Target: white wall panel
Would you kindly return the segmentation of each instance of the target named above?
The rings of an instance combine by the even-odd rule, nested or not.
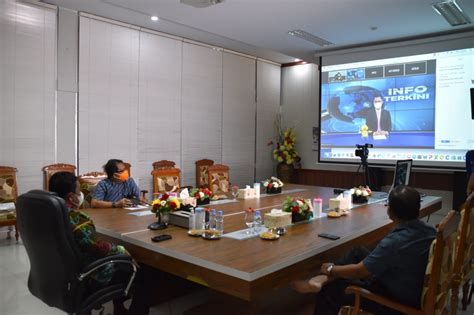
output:
[[[0,1],[0,148],[0,165],[15,166],[18,170],[18,185],[20,194],[31,189],[42,188],[42,167],[55,161],[56,152],[55,115],[56,43],[56,11],[49,9],[35,6],[10,0]]]
[[[134,176],[139,178],[141,188],[152,192],[152,178],[150,174],[153,162],[164,159],[173,161],[177,163],[177,167],[181,167],[181,101],[182,41],[168,38],[140,31],[140,65],[139,88],[138,157],[138,167]]]
[[[79,70],[79,173],[101,170],[106,161],[111,158],[117,158],[131,163],[132,167],[137,165],[137,154],[138,94],[139,52],[139,31],[84,17],[80,17]]]
[[[274,124],[275,119],[280,109],[280,86],[281,70],[280,66],[260,61],[257,61],[257,121],[256,144],[256,180],[261,181],[273,175],[276,175],[275,166],[276,164],[272,157],[273,147],[267,145],[270,140],[274,140],[276,135]]]
[[[256,60],[225,52],[223,56],[223,128],[222,135],[223,139],[222,146],[222,162],[230,167],[230,176],[232,184],[236,184],[240,186],[253,183],[254,179],[255,153],[255,117],[256,113],[255,90],[255,68]]]
[[[212,159],[217,163],[221,163],[222,157],[222,52],[214,49],[187,43],[183,43],[182,110],[181,126],[182,130],[182,138],[181,142],[182,156],[181,166],[184,185],[195,185],[195,161],[204,158]]]

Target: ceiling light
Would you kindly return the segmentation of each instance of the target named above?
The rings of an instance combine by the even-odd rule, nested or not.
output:
[[[324,39],[314,35],[302,30],[294,30],[288,32],[289,35],[299,37],[303,39],[318,45],[321,46],[326,46],[333,45],[335,44]]]
[[[151,20],[154,21],[158,21],[159,19],[159,17],[157,16],[151,16]]]
[[[293,62],[300,62],[302,60],[297,58],[293,60],[295,61]]]
[[[446,0],[440,2],[434,3],[432,6],[435,11],[446,19],[448,23],[454,26],[462,25],[471,23],[470,19],[467,15],[458,5],[455,0]]]
[[[183,4],[192,6],[196,8],[204,8],[213,5],[218,4],[224,2],[224,0],[181,0],[179,1]]]

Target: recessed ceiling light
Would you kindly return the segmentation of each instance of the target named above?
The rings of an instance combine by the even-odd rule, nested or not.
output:
[[[454,26],[462,25],[471,23],[471,19],[461,8],[456,2],[455,0],[446,0],[440,2],[434,3],[432,6],[436,12],[444,17],[448,23]]]
[[[334,43],[328,41],[315,35],[314,35],[302,30],[295,30],[287,32],[289,35],[302,38],[303,39],[323,47],[325,46],[334,45]]]
[[[295,61],[293,62],[300,62],[302,60],[297,58],[293,60]]]
[[[151,16],[151,20],[154,21],[158,21],[159,19],[159,17],[157,16]]]

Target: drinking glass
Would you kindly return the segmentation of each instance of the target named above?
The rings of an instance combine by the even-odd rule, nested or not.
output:
[[[245,224],[247,225],[248,229],[246,230],[246,234],[248,235],[252,234],[253,230],[254,222],[254,212],[252,211],[246,211],[245,216]]]
[[[239,186],[235,185],[233,186],[232,186],[231,190],[232,196],[235,198],[233,199],[237,199],[238,194]]]

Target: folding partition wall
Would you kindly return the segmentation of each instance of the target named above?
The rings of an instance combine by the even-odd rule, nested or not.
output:
[[[57,136],[56,123],[56,104],[55,100],[56,82],[56,11],[50,8],[31,5],[10,0],[0,1],[0,165],[13,166],[18,169],[17,178],[20,193],[33,189],[39,189],[43,188],[41,173],[42,167],[55,161],[57,152],[56,143]]]
[[[182,185],[195,185],[195,160],[206,158],[231,166],[231,182],[240,185],[253,183],[255,174],[258,181],[272,174],[273,166],[271,151],[265,144],[273,137],[273,121],[280,106],[280,66],[263,60],[171,36],[122,24],[80,16],[79,59],[79,173],[100,170],[108,158],[120,158],[132,164],[132,176],[138,181],[141,188],[151,190],[151,170],[153,161],[164,159],[173,160],[182,171]]]

